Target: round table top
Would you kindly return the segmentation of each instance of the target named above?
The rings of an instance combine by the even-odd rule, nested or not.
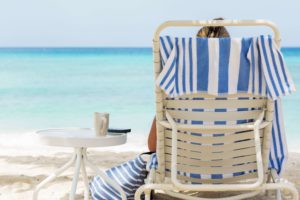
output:
[[[93,129],[85,128],[63,128],[61,129],[52,129],[42,130],[36,131],[37,136],[39,141],[43,144],[52,146],[75,147],[85,147],[83,148],[92,147],[105,147],[119,145],[126,143],[127,138],[127,134],[113,133],[108,132],[106,136],[96,136]]]

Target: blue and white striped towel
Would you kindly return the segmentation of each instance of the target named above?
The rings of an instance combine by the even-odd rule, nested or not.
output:
[[[107,176],[114,180],[117,184],[121,186],[121,187],[125,193],[128,200],[133,200],[135,192],[140,186],[144,184],[144,180],[147,175],[146,167],[147,163],[143,160],[141,155],[136,158],[120,165],[114,167],[110,169],[105,172]],[[91,195],[93,200],[121,200],[121,194],[111,186],[99,176],[95,176],[90,184],[90,189]]]
[[[295,91],[295,87],[286,67],[281,53],[271,37],[262,36],[250,38],[182,38],[165,36],[160,38],[160,50],[162,61],[162,70],[155,83],[170,97],[176,97],[184,94],[205,93],[221,96],[230,94],[247,93],[258,95],[266,96],[275,100],[275,108],[272,135],[272,142],[270,156],[270,167],[276,169],[279,175],[287,157],[287,150],[282,112],[281,97]]]

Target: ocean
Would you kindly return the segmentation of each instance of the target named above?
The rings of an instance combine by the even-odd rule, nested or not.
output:
[[[0,134],[17,134],[40,129],[66,127],[93,127],[93,112],[110,112],[110,127],[117,128],[131,128],[133,133],[147,136],[154,114],[154,80],[153,75],[152,52],[151,48],[0,48]],[[300,92],[295,92],[294,94],[283,98],[285,123],[287,132],[287,139],[290,150],[300,150],[299,143],[298,129],[297,125],[300,121]],[[283,48],[282,50],[287,65],[298,88],[300,88],[300,48]]]

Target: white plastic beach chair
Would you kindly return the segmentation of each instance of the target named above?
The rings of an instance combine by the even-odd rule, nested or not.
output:
[[[294,199],[298,199],[298,193],[294,185],[282,179],[278,175],[281,170],[268,168],[276,165],[273,163],[269,164],[270,150],[272,142],[272,128],[274,117],[274,111],[278,103],[279,98],[271,98],[272,90],[255,93],[255,83],[252,84],[253,91],[242,94],[237,91],[233,94],[224,94],[223,96],[199,93],[185,94],[178,89],[178,96],[174,95],[170,88],[156,87],[157,152],[157,169],[151,168],[146,184],[139,188],[134,196],[138,200],[143,192],[149,200],[150,190],[161,190],[171,196],[184,199],[207,199],[193,196],[197,192],[240,192],[236,194],[218,199],[242,199],[254,196],[267,190],[277,190],[277,198],[281,199],[280,188],[290,191]],[[267,21],[233,21],[229,20],[219,21],[176,21],[163,23],[157,30],[154,37],[154,55],[155,79],[159,80],[163,69],[161,65],[166,65],[169,60],[164,58],[160,51],[160,34],[163,29],[174,26],[268,26],[272,28],[275,34],[275,41],[279,46],[280,36],[275,24]],[[187,62],[178,53],[178,62]],[[289,91],[295,90],[291,84],[287,83]],[[274,96],[279,97],[277,90]],[[190,40],[178,40],[182,42]],[[170,69],[168,73],[173,73]]]

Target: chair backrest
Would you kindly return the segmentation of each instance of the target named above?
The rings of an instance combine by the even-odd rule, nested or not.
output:
[[[156,86],[155,92],[156,96],[157,143],[157,157],[158,161],[157,178],[157,182],[165,182],[169,176],[172,169],[171,162],[172,135],[170,129],[170,124],[166,120],[166,112],[179,124],[177,128],[177,167],[178,173],[177,178],[184,183],[217,183],[221,184],[226,183],[234,183],[238,181],[243,181],[257,177],[257,159],[253,131],[245,128],[240,131],[234,130],[205,130],[203,125],[200,131],[196,124],[219,124],[221,128],[236,123],[252,123],[258,116],[262,109],[266,109],[264,119],[265,125],[260,127],[260,134],[261,138],[263,170],[266,172],[268,168],[269,149],[272,127],[274,105],[273,101],[262,97],[257,97],[250,95],[239,95],[227,96],[227,100],[201,94],[183,96],[171,99],[167,97],[160,87]],[[210,21],[173,21],[167,22],[159,26],[154,35],[153,45],[154,65],[155,78],[157,78],[162,70],[159,40],[160,34],[165,28],[172,27],[201,26],[266,26],[271,27],[274,33],[277,45],[280,46],[280,34],[276,26],[272,23],[268,21],[258,20],[249,21],[227,20],[212,20]]]
[[[170,177],[172,168],[171,162],[172,152],[172,131],[168,126],[166,118],[167,111],[177,124],[177,179],[184,183],[197,183],[208,184],[235,183],[259,177],[257,175],[257,160],[254,136],[253,131],[246,128],[239,130],[230,129],[230,125],[239,124],[248,125],[253,123],[258,117],[262,110],[267,110],[265,120],[271,121],[273,106],[273,102],[263,97],[257,97],[249,95],[233,95],[221,98],[207,95],[188,95],[175,98],[164,97],[162,102],[163,106],[162,112],[164,117],[158,120],[158,128],[162,140],[158,145],[159,152],[158,156],[160,171],[164,173],[165,177]],[[268,164],[268,153],[271,130],[270,123],[261,126],[260,133],[264,171],[266,172]],[[203,126],[199,129],[197,125],[216,125],[220,125],[218,129],[207,129]]]

